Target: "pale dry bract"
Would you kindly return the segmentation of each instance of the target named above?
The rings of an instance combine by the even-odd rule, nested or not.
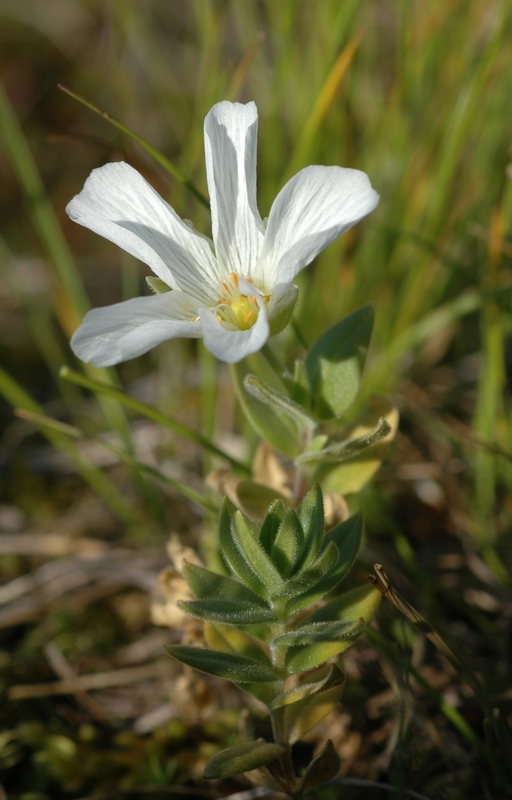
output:
[[[80,194],[71,201],[66,209],[71,219],[109,239],[149,266],[160,281],[162,292],[89,311],[70,342],[77,356],[99,367],[112,365],[142,354],[163,341],[177,337],[203,337],[207,349],[220,360],[233,363],[261,349],[269,337],[283,329],[289,320],[298,294],[293,282],[296,275],[333,241],[375,208],[379,200],[365,172],[334,166],[310,166],[297,173],[281,190],[272,205],[267,224],[261,219],[256,202],[257,109],[253,101],[245,105],[223,101],[215,105],[206,116],[204,128],[207,181],[211,202],[212,240],[200,234],[180,218],[137,171],[124,162],[111,163],[93,171]]]

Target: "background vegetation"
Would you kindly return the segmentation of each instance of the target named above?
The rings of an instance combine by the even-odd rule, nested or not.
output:
[[[211,786],[200,779],[204,762],[216,749],[234,742],[240,700],[219,687],[179,672],[163,654],[163,644],[179,639],[179,631],[155,627],[150,616],[171,530],[196,547],[212,513],[176,492],[174,480],[200,492],[203,472],[218,463],[178,433],[58,377],[62,364],[82,371],[67,343],[88,305],[106,304],[144,292],[146,268],[66,217],[64,207],[94,167],[123,158],[139,169],[181,215],[209,234],[209,214],[190,192],[128,136],[56,87],[61,82],[136,132],[206,192],[202,132],[203,116],[218,99],[256,100],[260,115],[258,194],[262,216],[286,179],[308,163],[345,165],[365,170],[382,197],[378,210],[323,253],[301,277],[297,322],[306,343],[358,305],[375,301],[377,317],[363,393],[388,395],[401,409],[401,432],[375,482],[356,499],[366,512],[367,542],[353,582],[364,581],[374,562],[381,561],[397,586],[480,677],[506,720],[511,708],[511,427],[510,423],[512,206],[510,100],[512,81],[512,5],[506,0],[317,0],[0,0],[0,339],[0,553],[0,664],[5,701],[0,710],[0,760],[5,796],[17,800],[129,797],[221,797],[245,783]],[[461,675],[393,608],[384,604],[376,628],[344,660],[351,682],[339,715],[314,737],[332,735],[344,760],[344,787],[331,788],[331,798],[407,797],[406,788],[432,800],[507,797],[508,787],[482,729],[480,710]],[[87,369],[88,378],[117,381],[130,396],[152,404],[243,457],[241,430],[227,374],[194,342],[176,341],[121,366],[117,377]],[[276,344],[288,356],[297,347],[289,331]]]

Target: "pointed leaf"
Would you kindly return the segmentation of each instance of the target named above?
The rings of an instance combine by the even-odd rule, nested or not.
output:
[[[285,518],[286,510],[283,502],[279,501],[275,501],[269,508],[261,526],[259,534],[259,540],[266,553],[270,556],[273,544],[281,524]]]
[[[261,767],[278,759],[285,751],[285,747],[278,744],[268,743],[261,740],[242,744],[222,750],[218,753],[207,763],[204,773],[204,779],[221,779],[226,778]]]
[[[323,664],[329,659],[340,654],[349,648],[360,634],[364,632],[366,626],[362,620],[358,627],[354,626],[353,630],[351,635],[336,641],[321,642],[314,645],[290,647],[286,655],[285,663],[288,673],[292,674],[309,671]]]
[[[251,567],[235,542],[233,535],[234,531],[233,517],[235,510],[232,504],[225,498],[221,507],[221,511],[219,521],[219,539],[220,549],[223,557],[228,566],[235,576],[254,592],[264,598],[268,596],[268,590],[264,583],[258,576]]]
[[[319,465],[314,472],[315,480],[319,481],[325,492],[335,491],[345,495],[357,493],[372,477],[378,469],[384,457],[389,444],[393,439],[398,428],[399,416],[398,411],[387,401],[381,398],[373,398],[370,409],[359,422],[343,433],[346,440],[366,435],[373,429],[378,419],[382,416],[390,426],[392,430],[377,444],[344,462],[336,465],[330,464]]]
[[[203,620],[234,625],[248,625],[273,622],[277,621],[277,617],[270,607],[264,607],[236,599],[219,597],[202,600],[184,601],[178,601],[178,606],[183,610]]]
[[[275,449],[287,456],[292,458],[298,455],[308,446],[317,423],[306,413],[304,409],[285,395],[273,389],[254,375],[247,375],[243,381],[247,404],[258,408],[263,419],[260,424],[265,426],[265,432],[261,434]]]
[[[381,593],[371,585],[364,585],[348,591],[327,603],[308,617],[306,622],[319,622],[341,620],[349,623],[363,617],[367,625],[372,621],[376,614],[382,597]]]
[[[313,408],[318,419],[328,419],[341,416],[351,405],[358,391],[372,330],[374,314],[372,306],[368,305],[357,310],[324,333],[311,348],[306,359],[306,369],[311,387]]]
[[[172,288],[161,279],[155,276],[146,276],[146,281],[150,289],[156,294],[166,293],[167,292],[172,291]]]
[[[305,570],[297,574],[271,595],[272,602],[282,599],[288,600],[291,608],[293,605],[293,613],[303,607],[300,603],[301,599],[306,596],[314,596],[315,600],[324,595],[315,595],[316,586],[324,579],[326,574],[330,574],[337,563],[339,558],[339,554],[335,543],[330,543],[313,565]],[[314,601],[308,600],[306,604]]]
[[[305,556],[302,563],[302,569],[308,566],[319,556],[324,533],[324,507],[322,491],[319,484],[314,484],[302,501],[297,511],[304,533],[305,544],[304,549]]]
[[[253,606],[268,610],[268,605],[262,597],[254,592],[238,580],[231,577],[215,573],[198,565],[186,562],[183,568],[183,575],[189,587],[198,600],[229,598]]]
[[[274,540],[271,552],[271,559],[274,564],[283,578],[288,578],[292,572],[301,555],[304,542],[304,536],[301,524],[296,512],[293,508],[289,508],[286,512],[285,516]]]
[[[338,582],[344,578],[352,567],[360,548],[363,529],[363,519],[362,514],[359,510],[357,513],[338,525],[326,534],[323,541],[325,547],[334,541],[339,551],[339,560],[336,567],[336,571]]]
[[[295,463],[308,466],[331,463],[340,463],[348,460],[364,452],[370,447],[374,446],[388,436],[393,431],[390,425],[382,416],[372,430],[358,437],[341,441],[335,441],[319,450],[311,451],[307,451],[296,457]]]
[[[235,683],[258,682],[273,682],[279,679],[273,669],[245,656],[232,654],[209,649],[182,645],[173,645],[165,648],[170,656],[200,671],[230,680]]]
[[[308,646],[315,643],[336,641],[360,635],[366,626],[363,619],[349,622],[344,621],[324,622],[309,622],[275,638],[274,645],[283,646],[283,645],[294,646]]]
[[[253,532],[247,520],[238,510],[233,517],[232,535],[235,545],[253,572],[266,587],[270,593],[274,592],[283,584],[283,580],[278,571],[265,551],[256,535]]]
[[[271,666],[271,662],[269,654],[266,647],[259,642],[256,638],[245,632],[233,626],[217,623],[205,622],[204,631],[206,642],[209,648],[229,653],[242,655],[246,656],[267,666]]]
[[[292,742],[296,741],[323,719],[339,701],[342,695],[346,679],[342,670],[335,664],[325,664],[316,671],[317,680],[303,684],[276,697],[271,704],[274,719],[280,739]]]
[[[310,763],[303,778],[303,788],[304,790],[323,783],[335,777],[339,771],[341,764],[341,760],[339,756],[336,752],[332,742],[329,738],[321,751]]]

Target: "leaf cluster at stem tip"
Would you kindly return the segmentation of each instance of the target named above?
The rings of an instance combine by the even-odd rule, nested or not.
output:
[[[184,576],[195,599],[179,602],[180,608],[204,621],[207,648],[177,645],[166,648],[172,657],[205,673],[228,679],[267,706],[272,722],[275,741],[273,745],[259,741],[223,751],[210,761],[204,774],[208,777],[223,777],[285,759],[279,747],[287,748],[324,717],[341,698],[345,676],[335,661],[356,639],[375,615],[380,598],[379,592],[369,585],[349,590],[343,594],[333,593],[354,564],[361,544],[363,516],[358,512],[325,534],[323,498],[319,485],[314,485],[297,509],[288,508],[280,501],[273,502],[262,524],[257,526],[225,499],[220,513],[219,538],[227,574],[219,574],[195,564],[185,564]],[[325,757],[332,767],[333,753],[328,749]],[[316,764],[314,775],[323,773]]]

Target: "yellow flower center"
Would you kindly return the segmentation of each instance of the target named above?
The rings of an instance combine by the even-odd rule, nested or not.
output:
[[[238,276],[234,273],[230,273],[229,280],[222,281],[221,286],[221,298],[217,307],[217,314],[219,321],[224,321],[241,330],[248,330],[254,325],[258,317],[259,309],[256,294],[247,295],[242,293],[239,288],[239,283]],[[266,303],[270,299],[266,296],[262,298]],[[253,283],[252,279],[246,279],[246,282]]]

